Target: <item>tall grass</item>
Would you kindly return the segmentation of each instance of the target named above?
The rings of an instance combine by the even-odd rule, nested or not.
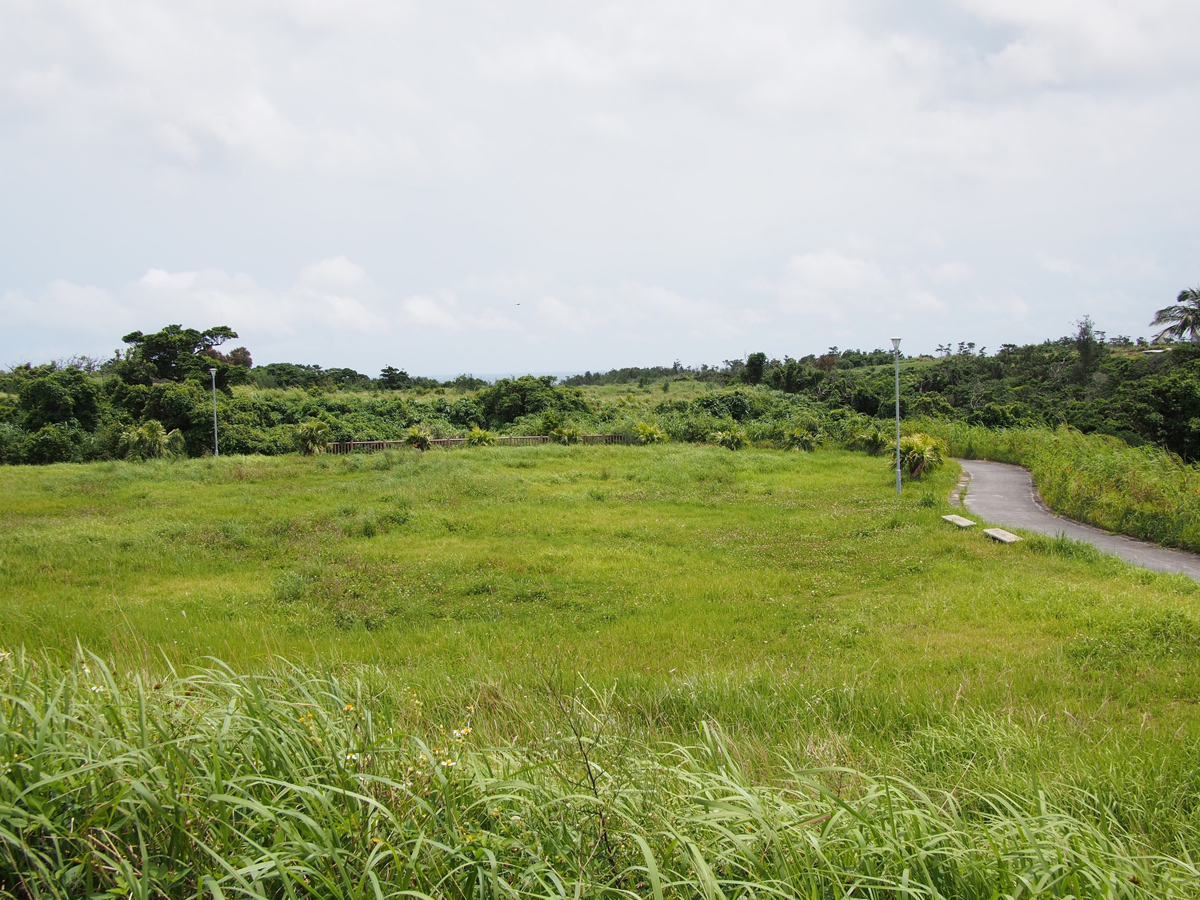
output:
[[[1173,546],[1200,552],[1200,471],[1169,452],[1154,446],[1132,447],[1117,438],[1101,435],[1085,435],[1069,427],[993,430],[965,424],[922,420],[918,428],[946,439],[953,456],[1008,462],[1028,467],[1044,500],[1055,511],[1114,532],[1122,533]]]
[[[371,680],[324,677],[281,665],[256,675],[239,675],[219,664],[190,674],[115,673],[94,655],[65,666],[16,654],[0,665],[0,885],[8,897],[554,897],[1179,898],[1196,896],[1200,878],[1190,861],[1151,854],[1098,802],[1073,800],[1086,814],[1069,814],[1044,790],[1031,795],[926,793],[896,778],[790,768],[777,786],[755,786],[740,772],[718,733],[706,728],[696,746],[651,747],[608,735],[602,698],[585,693],[548,696],[546,704],[560,713],[561,732],[529,746],[477,746],[466,707],[460,728],[431,737],[410,694]]]

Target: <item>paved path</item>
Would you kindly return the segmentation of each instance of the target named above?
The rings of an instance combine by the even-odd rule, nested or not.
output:
[[[1053,536],[1063,533],[1072,538],[1089,542],[1106,552],[1153,570],[1184,573],[1200,582],[1200,556],[1183,551],[1173,550],[1125,536],[1111,534],[1100,529],[1055,515],[1043,504],[1034,487],[1029,472],[1017,466],[983,460],[957,460],[970,480],[965,496],[965,508],[978,518],[1007,527],[1014,527]]]

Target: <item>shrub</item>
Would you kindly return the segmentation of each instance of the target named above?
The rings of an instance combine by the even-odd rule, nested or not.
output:
[[[26,438],[25,433],[17,426],[6,423],[0,423],[0,463],[7,464],[16,464],[22,462],[22,446]]]
[[[67,429],[54,425],[46,425],[25,439],[21,455],[25,462],[35,464],[48,464],[62,462],[76,461],[78,457],[77,450],[77,443],[72,439],[73,435]]]
[[[747,443],[747,437],[744,430],[736,426],[730,429],[712,432],[709,436],[709,442],[716,444],[732,451],[743,449]]]
[[[122,433],[117,446],[118,455],[126,459],[141,460],[166,457],[171,458],[186,456],[186,447],[183,433],[177,428],[168,432],[159,421],[151,419],[139,426],[132,426]]]
[[[892,436],[881,429],[875,427],[863,429],[855,433],[850,443],[851,449],[861,450],[873,456],[881,454],[892,443]]]
[[[476,426],[472,428],[466,437],[466,444],[469,446],[491,446],[495,444],[496,439],[494,433]]]
[[[427,451],[432,447],[430,435],[427,430],[419,426],[414,425],[409,427],[404,433],[404,442],[410,446],[422,451]]]
[[[928,472],[934,471],[942,465],[947,452],[945,442],[923,433],[915,433],[902,437],[900,444],[900,455],[901,467],[911,478],[918,479]],[[893,452],[893,465],[896,459]]]
[[[660,427],[654,423],[639,422],[632,427],[633,437],[636,443],[641,445],[665,443],[669,439],[667,433]],[[670,383],[664,381],[664,385]]]
[[[556,442],[564,445],[578,443],[580,439],[580,434],[578,429],[573,426],[567,425],[563,425],[551,430],[549,436]]]
[[[331,432],[330,426],[325,422],[318,420],[309,420],[296,427],[295,434],[295,439],[299,452],[305,455],[319,455],[325,452],[328,445]]]
[[[786,449],[808,452],[815,451],[819,438],[806,428],[795,428],[785,431],[783,441]]]

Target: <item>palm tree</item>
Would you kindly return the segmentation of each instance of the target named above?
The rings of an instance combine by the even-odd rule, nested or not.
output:
[[[1200,288],[1184,289],[1178,296],[1177,303],[1157,311],[1151,325],[1156,326],[1163,325],[1168,326],[1154,337],[1155,342],[1165,339],[1181,339],[1185,336],[1192,341],[1200,340]]]

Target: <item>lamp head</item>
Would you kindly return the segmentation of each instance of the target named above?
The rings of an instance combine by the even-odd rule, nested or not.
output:
[[[894,352],[898,352],[901,339],[900,337],[892,337],[891,340],[893,347]]]
[[[217,372],[216,368],[209,368],[210,375],[215,377],[216,372]]]

